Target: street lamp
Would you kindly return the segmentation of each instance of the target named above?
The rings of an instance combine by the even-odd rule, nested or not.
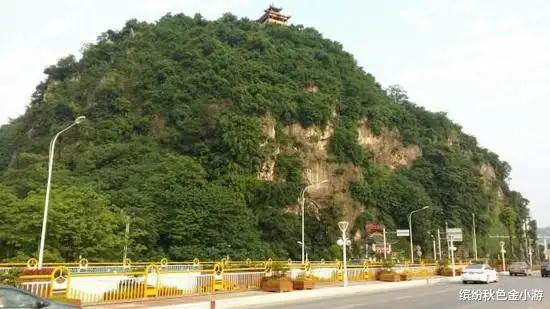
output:
[[[45,239],[47,220],[49,201],[50,189],[52,172],[53,164],[54,153],[55,143],[57,139],[60,135],[74,126],[79,124],[86,120],[86,116],[78,116],[74,121],[74,122],[56,134],[50,143],[49,152],[48,175],[46,193],[44,210],[43,221],[39,251],[38,268],[41,268],[43,263],[43,259]]]
[[[436,247],[436,243],[434,235],[431,233],[429,233],[432,240],[433,246],[433,253],[434,261],[437,261],[436,250],[437,252]]]
[[[305,260],[308,260],[308,253],[306,249],[305,256]],[[304,244],[300,241],[297,241],[297,244],[302,245]],[[306,248],[307,250],[307,245]]]
[[[346,235],[346,231],[348,227],[349,223],[346,221],[340,221],[339,223],[338,221],[338,226],[342,232],[342,237],[343,257],[343,275],[344,287],[347,287],[347,265],[346,248],[348,241]]]
[[[429,206],[424,206],[423,208],[412,211],[408,216],[409,225],[410,243],[411,265],[413,263],[414,263],[413,241],[412,234],[412,214],[419,211],[424,210],[429,208]]]
[[[472,213],[473,223],[473,243],[475,258],[476,262],[478,260],[477,243],[476,234],[475,217],[475,213]]]
[[[302,236],[301,241],[302,249],[301,256],[302,264],[304,264],[305,260],[304,261],[305,253],[305,217],[304,213],[305,199],[305,194],[309,188],[317,186],[328,182],[328,180],[324,180],[318,183],[314,184],[312,184],[307,186],[303,188],[300,195],[301,211],[301,228]]]

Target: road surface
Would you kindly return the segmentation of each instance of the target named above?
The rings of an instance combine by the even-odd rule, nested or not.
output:
[[[527,277],[519,277],[499,276],[499,282],[487,284],[463,284],[462,282],[442,283],[427,287],[422,287],[384,292],[379,292],[375,294],[360,294],[343,297],[326,298],[305,302],[282,303],[270,306],[254,306],[248,308],[282,308],[305,309],[317,309],[324,308],[345,309],[366,308],[370,309],[385,308],[400,308],[409,309],[432,308],[436,309],[445,308],[514,308],[527,309],[550,308],[550,278],[541,278],[539,274]],[[500,290],[505,291],[504,295],[500,292],[500,299],[517,296],[523,298],[523,294],[515,294],[512,290],[522,293],[526,290],[531,294],[533,289],[543,290],[544,296],[541,301],[523,300],[497,300],[496,292]],[[487,290],[486,298],[490,301],[460,300],[460,291],[466,289],[475,293],[475,298],[482,298],[476,290]],[[492,295],[495,300],[490,300],[491,290],[496,293]],[[469,292],[463,292],[463,296],[467,297]]]

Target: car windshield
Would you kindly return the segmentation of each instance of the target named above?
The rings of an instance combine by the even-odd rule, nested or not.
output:
[[[511,266],[522,266],[526,263],[522,262],[515,262],[511,264],[513,265]]]
[[[483,267],[483,265],[481,264],[472,264],[474,265],[469,265],[465,268],[468,269],[482,269]]]

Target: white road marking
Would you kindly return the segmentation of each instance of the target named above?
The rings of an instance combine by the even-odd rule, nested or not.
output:
[[[404,296],[395,298],[395,300],[399,300],[404,299],[412,298],[412,296],[408,295],[406,296]]]

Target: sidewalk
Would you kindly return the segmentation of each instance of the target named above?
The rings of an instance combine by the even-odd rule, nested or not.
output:
[[[118,308],[130,308],[134,309],[149,308],[161,308],[166,309],[170,308],[183,309],[210,309],[212,300],[215,302],[215,308],[235,308],[252,306],[266,304],[271,304],[289,302],[300,300],[309,300],[354,294],[359,293],[376,293],[374,292],[411,288],[445,282],[460,281],[460,276],[456,277],[431,277],[399,282],[382,282],[378,281],[356,282],[351,283],[345,288],[340,285],[321,285],[312,290],[304,290],[280,293],[273,293],[258,291],[252,291],[232,293],[221,293],[209,295],[181,297],[177,298],[148,300],[130,303],[110,304],[86,307],[95,309]]]

